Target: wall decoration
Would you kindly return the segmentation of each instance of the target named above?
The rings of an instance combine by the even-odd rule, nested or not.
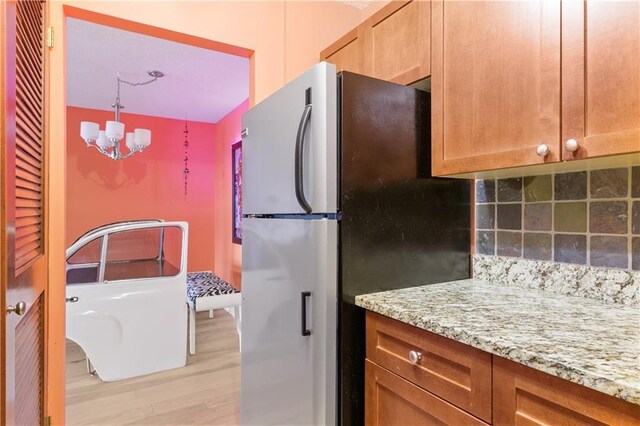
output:
[[[184,145],[184,166],[183,170],[184,184],[184,194],[186,199],[186,195],[187,197],[188,176],[190,172],[188,166],[188,150],[189,146],[188,137],[189,130],[188,129],[188,124],[185,115],[185,127],[183,131],[185,135]]]
[[[242,140],[233,144],[231,148],[232,156],[232,202],[233,206],[232,219],[232,239],[235,244],[242,244],[242,148],[241,150]]]

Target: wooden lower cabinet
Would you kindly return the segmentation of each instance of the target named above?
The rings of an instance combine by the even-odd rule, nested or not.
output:
[[[367,312],[367,351],[365,363],[365,422],[366,426],[455,425],[485,425],[489,423],[500,426],[507,425],[595,425],[640,426],[640,406],[514,362],[372,312]],[[414,357],[406,356],[415,351]]]
[[[469,414],[366,359],[365,374],[365,425],[370,426],[391,426],[436,425],[485,425],[487,424]]]
[[[569,425],[640,425],[640,406],[629,403],[619,399],[502,358],[493,356],[493,425],[550,425],[554,424]]]
[[[491,421],[491,354],[458,342],[372,312],[367,312],[367,358],[372,362],[392,372],[427,391],[465,411],[485,421]],[[419,355],[419,359],[412,363],[410,359],[411,351]]]

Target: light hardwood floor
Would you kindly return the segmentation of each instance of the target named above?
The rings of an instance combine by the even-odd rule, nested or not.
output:
[[[69,425],[239,425],[240,391],[240,355],[238,349],[238,338],[233,317],[224,310],[216,310],[213,319],[208,319],[208,312],[197,313],[197,355],[188,356],[186,367],[121,381],[106,383],[87,373],[84,352],[73,342],[67,341],[66,384],[66,420]]]

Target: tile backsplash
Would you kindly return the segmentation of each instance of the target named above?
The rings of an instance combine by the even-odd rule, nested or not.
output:
[[[627,167],[517,178],[482,180],[476,181],[476,253],[602,267],[640,270],[640,167]]]

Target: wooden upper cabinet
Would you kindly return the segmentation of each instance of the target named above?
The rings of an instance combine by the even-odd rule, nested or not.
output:
[[[431,5],[430,1],[415,0],[411,1],[397,0],[389,3],[371,17],[321,52],[319,59],[336,64],[338,71],[345,70],[407,85],[430,75],[430,31]]]
[[[370,62],[369,69],[373,77],[406,85],[431,75],[430,64],[430,24],[431,5],[430,1],[413,0],[415,1],[393,1],[384,7],[364,23],[367,27],[366,35],[370,53],[367,57]]]
[[[483,1],[452,1],[433,0],[431,9],[432,17],[432,166],[434,175],[442,175],[489,170],[554,162],[560,159],[561,36],[560,31],[561,4],[559,0],[493,2]],[[549,151],[546,156],[538,155],[537,150],[542,145],[546,145]]]
[[[640,3],[636,1],[628,2],[612,2],[573,0],[563,0],[562,23],[562,143],[573,138],[578,144],[578,149],[573,152],[564,149],[562,158],[566,160],[640,151]]]
[[[338,71],[348,71],[360,74],[371,75],[366,66],[365,61],[366,57],[364,36],[363,35],[364,27],[357,27],[352,30],[321,52],[320,59],[336,65]]]

